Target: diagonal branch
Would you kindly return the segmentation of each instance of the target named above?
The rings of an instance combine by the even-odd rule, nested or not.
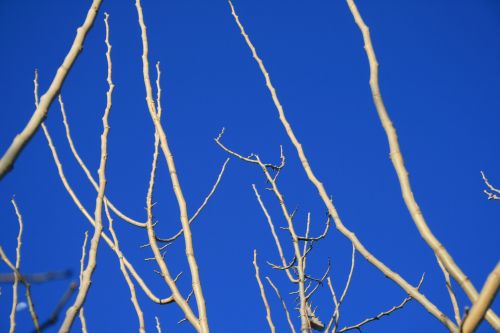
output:
[[[475,302],[479,294],[469,279],[462,271],[448,252],[431,231],[414,197],[407,171],[400,148],[396,131],[386,109],[382,98],[378,81],[378,64],[371,40],[369,29],[363,20],[353,0],[347,0],[347,2],[355,21],[362,33],[370,68],[370,86],[375,106],[381,122],[387,136],[390,148],[390,157],[398,177],[403,198],[414,222],[421,236],[436,255],[446,269],[457,282],[472,302]],[[489,322],[498,332],[500,329],[500,320],[491,309],[486,316]]]
[[[11,171],[16,160],[22,151],[37,131],[46,117],[50,106],[61,88],[71,68],[75,62],[79,54],[83,48],[83,44],[86,36],[94,22],[102,0],[94,0],[88,12],[85,20],[82,26],[77,29],[77,33],[71,47],[62,64],[57,71],[48,90],[41,98],[40,102],[37,106],[36,110],[23,130],[16,136],[7,150],[0,160],[0,180],[10,171]]]
[[[305,171],[309,179],[317,189],[322,199],[334,221],[337,229],[347,238],[352,242],[356,249],[364,258],[418,301],[424,308],[441,322],[446,327],[453,332],[458,328],[450,319],[422,294],[398,274],[392,270],[368,251],[354,233],[347,228],[343,223],[332,201],[329,197],[323,185],[313,172],[301,144],[296,137],[292,128],[286,117],[282,106],[279,100],[275,89],[271,82],[270,76],[256,50],[238,18],[231,1],[229,1],[233,16],[245,40],[265,79],[269,91],[282,123],[290,140],[295,147],[300,160]]]

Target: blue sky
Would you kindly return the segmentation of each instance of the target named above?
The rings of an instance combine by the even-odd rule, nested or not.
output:
[[[370,29],[380,65],[380,83],[386,105],[396,127],[415,195],[430,227],[479,289],[497,262],[500,250],[499,204],[486,200],[479,171],[484,169],[492,182],[500,187],[500,142],[498,138],[500,80],[500,4],[496,1],[357,1],[357,5]],[[422,292],[452,317],[452,311],[439,267],[417,232],[401,198],[396,176],[389,159],[386,138],[372,103],[368,82],[368,67],[361,35],[344,1],[234,1],[240,17],[266,65],[288,117],[316,173],[331,194],[345,225],[355,232],[369,250],[415,285],[423,272],[427,273]],[[322,231],[325,209],[304,173],[280,123],[261,74],[231,17],[227,1],[144,1],[143,8],[149,35],[151,65],[160,60],[162,69],[164,123],[190,212],[194,212],[210,189],[227,155],[212,140],[225,127],[224,143],[245,155],[255,152],[268,161],[277,161],[283,143],[288,165],[281,174],[281,188],[291,209],[298,207],[297,228],[303,231],[306,214],[311,211],[314,232]],[[81,53],[62,90],[73,135],[81,155],[94,173],[99,164],[99,138],[107,88],[103,12],[110,13],[114,92],[110,121],[107,196],[126,213],[140,220],[145,219],[145,197],[153,147],[153,127],[146,108],[142,73],[140,32],[133,1],[105,1]],[[258,249],[262,276],[270,276],[284,294],[293,290],[282,272],[272,271],[264,262],[278,262],[273,239],[250,186],[255,182],[278,225],[284,225],[275,199],[267,191],[262,173],[255,167],[233,159],[212,201],[192,228],[212,332],[252,332],[268,330],[252,264],[252,249]],[[9,200],[14,193],[24,218],[22,271],[27,273],[51,270],[78,269],[83,235],[90,227],[64,190],[42,133],[37,134],[16,163],[14,171],[0,182],[0,245],[14,258],[17,223]],[[23,128],[33,111],[33,70],[38,67],[41,94],[45,91],[73,41],[76,28],[82,23],[90,1],[26,1],[0,1],[0,61],[2,108],[0,112],[0,152],[4,152],[17,132]],[[93,284],[85,306],[90,332],[136,332],[137,320],[115,255],[101,242]],[[358,255],[352,285],[341,313],[341,326],[352,324],[396,305],[406,294]],[[308,265],[312,275],[321,275],[329,257],[332,261],[332,279],[338,293],[342,288],[350,266],[350,244],[334,229],[314,250]],[[87,208],[92,211],[96,195],[72,157],[66,141],[58,105],[54,104],[46,121],[59,151],[68,179]],[[155,264],[142,261],[151,253],[138,247],[147,241],[146,232],[115,220],[116,228],[124,252],[159,296],[168,296],[168,291],[153,271]],[[445,332],[444,328],[413,301],[405,309],[366,327],[364,332]],[[168,237],[179,229],[178,213],[165,163],[160,159],[155,197],[158,234]],[[155,306],[139,293],[149,332],[154,330],[154,315],[159,316],[164,332],[192,332],[188,324],[175,324],[183,317],[175,305]],[[48,317],[70,280],[33,286],[33,295],[41,320]],[[179,285],[187,295],[190,281],[181,242],[170,248],[166,257],[171,271],[185,273]],[[0,330],[7,330],[11,296],[10,286],[3,285],[0,300]],[[324,322],[331,315],[332,301],[326,286],[313,299]],[[288,331],[285,317],[271,288],[266,288],[278,331]],[[18,313],[19,333],[33,328],[27,310]],[[461,309],[470,304],[457,287]],[[284,232],[281,237],[287,254],[292,252]],[[483,324],[479,332],[493,331]],[[293,308],[293,297],[288,296],[289,308]]]

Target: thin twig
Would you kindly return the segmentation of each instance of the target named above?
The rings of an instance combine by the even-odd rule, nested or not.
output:
[[[129,288],[130,294],[130,299],[133,305],[138,318],[139,324],[139,333],[145,333],[145,328],[144,315],[137,298],[135,287],[125,266],[122,253],[119,246],[119,242],[113,227],[113,220],[109,211],[107,203],[105,205],[105,211],[107,218],[109,222],[109,230],[111,235],[112,235],[116,250],[115,252],[118,257],[121,271]]]
[[[497,194],[495,193],[499,193],[500,195],[500,190],[491,185],[489,181],[486,177],[485,173],[482,171],[481,170],[481,175],[484,182],[490,191],[486,190],[483,190],[484,193],[488,196],[488,200],[500,200],[500,196]]]
[[[255,277],[259,286],[261,297],[263,301],[265,307],[266,313],[266,318],[269,326],[272,333],[275,333],[275,327],[272,320],[271,314],[271,310],[266,296],[264,287],[260,278],[259,270],[260,271],[257,261],[257,252],[254,248],[254,256],[253,263],[255,271]]]
[[[445,280],[446,287],[449,294],[450,300],[452,304],[453,309],[455,318],[457,325],[460,325],[461,320],[460,316],[460,312],[457,301],[456,296],[451,284],[450,277],[449,273],[441,262],[438,257],[436,257],[440,268],[442,270]]]
[[[79,282],[81,286],[83,278],[83,273],[85,265],[86,250],[88,238],[88,231],[85,231],[84,236],[84,240],[82,246],[82,252],[80,261],[80,265]],[[84,308],[83,305],[80,309],[79,314],[79,318],[81,323],[82,333],[87,333],[87,326],[84,312]]]
[[[76,147],[72,138],[68,120],[66,115],[65,108],[62,98],[60,94],[58,99],[65,129],[66,133],[66,137],[73,155],[82,169],[86,175],[88,179],[97,192],[99,188],[98,184],[93,177],[91,173],[77,151]],[[106,204],[110,207],[113,212],[123,220],[133,225],[140,227],[145,228],[145,222],[140,222],[129,217],[123,213],[117,208],[113,205],[111,201],[105,196],[105,200]]]
[[[295,329],[291,320],[291,318],[289,312],[287,308],[286,303],[280,293],[279,290],[274,284],[269,277],[266,276],[266,278],[268,282],[275,291],[282,304],[284,310],[287,318],[288,323],[292,332],[295,333],[296,333]]]
[[[211,190],[205,198],[203,202],[194,214],[193,214],[189,220],[189,224],[192,225],[191,224],[201,212],[207,204],[208,202],[215,192],[220,182],[225,171],[227,165],[231,158],[227,158],[223,164],[223,165],[213,186]],[[161,242],[167,242],[169,243],[174,241],[183,234],[183,229],[180,229],[175,235],[171,237],[166,239],[157,237],[157,240]]]
[[[23,228],[23,224],[22,215],[21,215],[15,200],[14,197],[10,200],[14,208],[19,226],[19,229],[17,238],[16,259],[15,266],[18,271],[20,270],[21,254],[22,238]],[[12,306],[10,316],[10,326],[9,333],[14,333],[16,326],[16,320],[15,320],[17,304],[18,304],[18,285],[19,279],[18,275],[14,273],[13,293]]]
[[[411,296],[407,296],[399,305],[395,306],[394,306],[390,309],[386,311],[384,311],[373,317],[368,318],[357,324],[350,326],[345,327],[336,332],[338,333],[342,333],[351,330],[356,329],[360,331],[362,326],[370,322],[378,320],[383,317],[387,316],[396,311],[403,308],[412,298]],[[417,287],[417,289],[419,289],[424,279],[424,275],[423,275]]]

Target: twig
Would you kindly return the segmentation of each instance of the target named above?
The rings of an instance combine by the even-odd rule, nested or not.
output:
[[[14,197],[10,200],[14,208],[19,226],[19,229],[17,239],[16,258],[15,267],[18,272],[20,270],[21,254],[22,238],[23,228],[23,224],[22,215],[21,215],[15,200]],[[17,304],[18,304],[18,285],[19,279],[18,275],[14,273],[13,293],[12,306],[10,316],[10,326],[9,333],[14,333],[16,326],[16,320],[15,320]]]
[[[457,299],[451,284],[449,273],[441,262],[438,257],[436,257],[439,265],[443,273],[445,279],[445,283],[449,294],[450,300],[452,304],[453,309],[455,318],[457,325],[460,325],[461,320],[460,315]]]
[[[264,287],[260,278],[259,270],[260,271],[257,261],[257,252],[254,248],[254,256],[253,263],[255,271],[255,277],[259,286],[261,297],[263,301],[265,307],[266,313],[266,318],[271,331],[273,333],[276,331],[272,319],[271,314],[271,310],[266,296]]]
[[[298,282],[296,278],[292,275],[288,268],[295,264],[297,258],[295,255],[291,265],[287,264],[281,244],[278,236],[275,230],[271,217],[268,212],[265,206],[255,185],[256,184],[252,184],[252,187],[255,193],[256,197],[263,212],[265,216],[272,233],[281,260],[283,265],[283,269],[285,270],[288,277],[291,282],[296,283]]]
[[[158,333],[162,333],[161,326],[160,327],[160,322],[157,316],[155,316],[156,324],[156,328]]]
[[[292,332],[295,333],[296,333],[295,329],[291,320],[291,318],[289,312],[287,308],[286,303],[280,293],[279,290],[274,284],[269,277],[266,276],[266,278],[268,282],[272,287],[275,290],[276,294],[280,300],[281,302],[286,315],[288,323]]]
[[[94,179],[91,173],[87,167],[85,163],[80,156],[75,146],[74,142],[72,138],[68,120],[66,115],[65,108],[61,94],[58,99],[65,129],[66,133],[66,137],[73,155],[82,169],[86,175],[88,179],[97,192],[99,188],[98,183]],[[113,212],[123,220],[133,225],[140,227],[145,228],[145,222],[140,222],[129,217],[123,213],[117,208],[113,205],[111,201],[105,195],[105,199],[106,204],[110,207]]]
[[[488,200],[500,200],[500,196],[495,193],[499,193],[500,195],[500,190],[491,185],[489,181],[486,177],[484,172],[482,171],[481,170],[481,175],[484,182],[490,191],[486,190],[483,190],[484,193],[487,194],[488,198]]]
[[[225,169],[227,165],[231,158],[227,158],[223,164],[223,165],[213,186],[211,190],[205,198],[203,202],[197,210],[191,217],[189,221],[190,226],[191,224],[196,218],[204,208],[208,202],[215,192],[220,182],[225,171]],[[167,242],[169,243],[174,241],[180,236],[183,234],[183,229],[180,229],[175,235],[171,237],[166,239],[157,237],[157,240],[161,242]]]
[[[86,250],[88,238],[88,231],[85,231],[84,236],[84,240],[82,246],[82,252],[80,262],[80,266],[79,281],[80,285],[82,284],[83,276],[82,276],[84,269],[85,265]],[[83,305],[80,309],[79,313],[79,317],[81,324],[82,329],[82,333],[87,333],[87,328],[85,316],[84,312],[84,308]]]
[[[113,220],[110,214],[107,203],[105,205],[105,211],[107,218],[109,222],[109,230],[111,235],[112,235],[116,250],[115,252],[118,257],[121,271],[129,288],[130,294],[130,298],[133,305],[138,318],[139,324],[139,333],[145,333],[145,328],[144,315],[137,298],[136,293],[135,287],[125,266],[122,253],[119,246],[119,242],[113,227]]]
[[[386,311],[382,312],[377,315],[373,317],[368,318],[357,324],[350,326],[345,327],[339,330],[337,333],[342,333],[351,330],[356,329],[360,331],[362,326],[368,323],[379,319],[385,316],[387,316],[396,311],[404,307],[412,298],[411,296],[407,296],[399,305],[395,306],[394,306],[390,309]],[[419,289],[424,279],[424,275],[423,275],[416,289]]]

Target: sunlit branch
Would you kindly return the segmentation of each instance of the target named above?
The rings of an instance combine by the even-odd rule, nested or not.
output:
[[[333,203],[322,184],[315,175],[312,170],[301,144],[296,137],[289,122],[286,117],[282,106],[279,100],[275,89],[271,82],[270,76],[256,50],[244,29],[235,11],[231,1],[229,1],[231,11],[237,25],[261,71],[264,76],[267,86],[279,115],[280,120],[297,152],[302,165],[309,179],[317,189],[322,199],[334,221],[337,229],[347,238],[353,243],[357,250],[364,258],[418,301],[430,313],[451,331],[455,331],[458,327],[441,311],[421,293],[398,274],[393,271],[366,249],[354,233],[345,227]]]
[[[14,139],[9,147],[0,160],[0,180],[12,169],[15,162],[24,148],[35,134],[46,117],[49,109],[55,97],[59,92],[70,70],[82,49],[85,38],[88,32],[92,26],[102,1],[103,0],[94,0],[88,12],[85,20],[82,26],[77,29],[77,33],[70,49],[63,62],[57,71],[48,90],[42,97],[34,113],[25,127]]]
[[[472,302],[475,302],[478,296],[477,291],[469,279],[462,271],[448,252],[431,231],[419,207],[413,194],[412,189],[399,144],[397,134],[389,115],[386,109],[382,98],[378,81],[378,64],[371,40],[369,29],[363,20],[353,0],[347,0],[347,2],[355,21],[362,33],[364,42],[364,48],[368,58],[370,69],[370,86],[375,106],[381,122],[387,136],[390,148],[390,157],[398,177],[401,188],[402,195],[411,216],[421,236],[436,255],[449,273],[457,282]],[[498,331],[500,330],[500,320],[493,311],[489,311],[487,317],[490,324]]]
[[[266,318],[269,326],[272,333],[275,333],[276,331],[275,327],[273,323],[271,315],[271,311],[267,298],[264,287],[261,280],[260,275],[260,270],[257,261],[257,252],[254,248],[254,254],[253,263],[255,271],[255,277],[259,286],[260,293],[265,307],[266,313]]]

